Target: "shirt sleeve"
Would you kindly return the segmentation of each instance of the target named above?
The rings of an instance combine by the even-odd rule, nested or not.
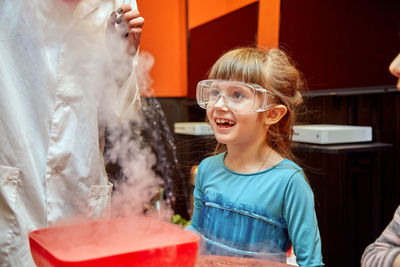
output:
[[[204,161],[202,161],[199,166],[197,171],[197,175],[195,181],[195,187],[193,192],[194,198],[194,204],[193,213],[191,221],[191,224],[186,228],[189,230],[193,230],[199,233],[201,232],[200,225],[199,226],[200,219],[200,215],[205,205],[202,199],[204,194],[203,191],[202,185],[203,175],[204,165],[205,165]]]
[[[377,239],[374,243],[370,244],[365,250],[361,259],[361,267],[367,267],[371,266],[375,267],[388,266],[392,266],[393,261],[396,256],[400,253],[400,205],[396,211],[392,220],[383,232]]]
[[[289,236],[292,243],[297,262],[301,266],[323,266],[321,250],[321,241],[314,206],[314,200],[313,193],[302,172],[296,172],[290,179],[285,192],[284,207],[284,216],[287,223]]]

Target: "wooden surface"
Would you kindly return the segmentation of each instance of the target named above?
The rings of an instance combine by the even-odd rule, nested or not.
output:
[[[252,266],[275,267],[288,267],[294,265],[289,265],[285,263],[274,262],[257,259],[248,258],[230,257],[225,256],[205,255],[199,255],[195,267],[227,267],[225,266],[234,267],[247,267]]]

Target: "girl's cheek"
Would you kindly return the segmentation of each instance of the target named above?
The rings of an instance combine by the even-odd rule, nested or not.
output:
[[[206,112],[207,118],[210,123],[213,119],[212,116],[212,110],[208,108],[207,107]]]

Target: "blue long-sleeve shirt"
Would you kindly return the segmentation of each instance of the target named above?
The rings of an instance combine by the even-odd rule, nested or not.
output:
[[[285,261],[285,253],[292,243],[299,266],[322,266],[321,244],[317,221],[315,213],[313,193],[305,179],[302,169],[290,160],[285,159],[273,167],[256,173],[238,173],[231,170],[224,165],[224,153],[205,159],[199,164],[194,192],[195,203],[191,224],[188,228],[201,234],[205,243],[205,249],[206,253],[248,257],[264,258],[274,260]]]

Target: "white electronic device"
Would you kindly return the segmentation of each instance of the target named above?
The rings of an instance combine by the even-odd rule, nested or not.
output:
[[[179,134],[196,135],[213,135],[213,132],[209,123],[205,122],[177,122],[175,123],[174,124],[174,132]]]
[[[294,131],[292,140],[296,142],[300,142],[318,144],[335,144],[346,143],[367,142],[372,141],[372,127],[368,126],[358,126],[340,125],[318,124],[312,125],[295,125],[293,129]]]

